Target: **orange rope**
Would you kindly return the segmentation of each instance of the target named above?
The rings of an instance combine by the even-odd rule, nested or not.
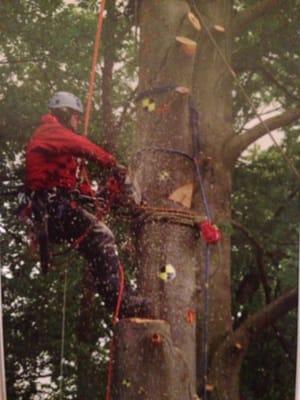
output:
[[[99,55],[100,42],[103,24],[103,19],[105,7],[105,0],[100,0],[99,3],[100,8],[99,10],[97,27],[95,39],[93,57],[92,61],[92,65],[89,82],[89,87],[88,91],[86,108],[85,112],[84,121],[84,135],[87,136],[92,105],[93,94],[95,81],[97,60]]]

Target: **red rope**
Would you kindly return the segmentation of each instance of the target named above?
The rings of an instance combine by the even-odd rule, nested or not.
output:
[[[125,283],[124,269],[122,264],[120,262],[119,265],[119,279],[120,283],[119,286],[119,290],[116,307],[115,312],[113,318],[113,323],[114,325],[118,322],[121,305],[122,301]]]
[[[87,136],[91,111],[93,95],[95,81],[96,71],[97,60],[99,55],[100,42],[103,24],[103,20],[105,7],[105,0],[99,0],[99,8],[100,6],[98,17],[97,27],[94,45],[91,73],[90,74],[89,86],[86,107],[84,119],[84,135]]]
[[[118,321],[121,306],[123,294],[125,283],[124,273],[124,269],[121,263],[119,265],[119,276],[120,282],[119,291],[118,295],[117,302],[113,318],[113,325],[115,325]],[[111,398],[111,388],[113,369],[113,357],[115,349],[115,342],[113,337],[110,344],[109,357],[108,374],[107,378],[106,395],[105,400],[110,400]]]

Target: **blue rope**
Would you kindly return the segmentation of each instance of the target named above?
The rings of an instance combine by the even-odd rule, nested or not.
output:
[[[203,354],[203,389],[202,387],[203,395],[203,400],[207,400],[208,367],[209,339],[209,298],[210,252],[210,244],[207,243],[205,247],[204,256],[204,307],[203,330],[202,350]],[[204,207],[206,217],[210,222],[212,219],[212,214],[209,205],[205,189],[204,181],[201,172],[197,156],[200,154],[202,145],[201,138],[201,132],[199,120],[199,115],[191,99],[190,100],[190,125],[192,130],[194,155],[193,160],[195,168],[200,191],[203,205]]]
[[[206,243],[204,254],[204,262],[205,266],[204,271],[204,309],[203,332],[203,400],[207,400],[207,391],[206,389],[208,369],[208,339],[209,329],[208,325],[209,311],[209,281],[210,259],[210,245]]]
[[[205,191],[203,179],[201,174],[200,169],[198,162],[196,158],[193,159],[195,167],[198,180],[199,184],[200,191],[207,219],[212,220],[212,217],[208,202],[207,197]]]
[[[210,244],[206,244],[204,254],[204,308],[203,331],[203,389],[203,400],[207,400],[207,392],[206,388],[208,376],[208,359],[209,345],[208,347],[209,339],[209,286],[210,264]],[[204,184],[199,165],[196,158],[194,158],[194,163],[196,171],[201,194],[206,216],[211,222],[212,217],[207,198],[204,186]]]

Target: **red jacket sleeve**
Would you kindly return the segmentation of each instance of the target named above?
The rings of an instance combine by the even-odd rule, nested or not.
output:
[[[34,150],[43,151],[49,154],[69,154],[73,156],[91,160],[103,166],[114,166],[116,163],[116,159],[109,153],[99,146],[96,145],[85,137],[74,133],[70,130],[64,128],[59,125],[50,127],[46,125],[40,131],[39,128],[34,136],[33,136],[31,144],[31,151]]]

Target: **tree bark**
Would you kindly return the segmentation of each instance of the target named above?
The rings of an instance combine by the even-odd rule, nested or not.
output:
[[[188,366],[193,393],[195,392],[196,370],[195,347],[196,327],[195,320],[188,317],[195,314],[195,271],[199,263],[195,257],[196,237],[194,228],[175,223],[168,221],[151,221],[140,226],[138,231],[139,245],[139,286],[144,295],[153,300],[153,311],[156,318],[163,319],[170,323],[172,340],[184,355]],[[155,111],[147,112],[142,108],[141,101],[138,105],[138,135],[137,146],[139,150],[146,149],[135,161],[135,179],[142,191],[143,198],[147,205],[157,207],[167,207],[174,209],[181,207],[167,198],[173,191],[194,179],[193,164],[181,156],[153,150],[153,146],[177,149],[192,155],[192,138],[189,126],[188,94],[171,89],[158,94],[148,95],[155,104]],[[200,31],[187,22],[190,10],[186,1],[154,0],[156,1],[142,1],[140,13],[141,36],[139,94],[152,88],[171,86],[181,86],[191,90],[194,61],[194,56],[184,44],[175,40],[178,36],[194,41]],[[175,269],[177,274],[174,280],[167,282],[159,279],[159,270],[170,263]]]
[[[128,319],[119,322],[116,328],[115,337],[115,362],[118,367],[115,371],[114,375],[113,396],[114,400],[131,400],[150,399],[173,400],[191,400],[191,388],[190,375],[187,364],[183,355],[180,350],[173,346],[170,331],[170,326],[164,321],[160,320]]]
[[[226,145],[233,132],[232,101],[232,78],[222,58],[203,27],[199,40],[193,79],[193,97],[201,116],[201,141],[203,145],[202,151],[204,155],[211,158],[210,170],[204,176],[205,187],[214,222],[218,223],[229,221],[231,217],[231,208],[230,197],[232,190],[232,166],[226,165],[226,157],[229,153]],[[216,271],[209,284],[209,345],[211,353],[217,346],[232,330],[231,309],[231,244],[229,235],[224,235],[220,244],[219,257],[217,251],[213,252],[211,263],[211,272]],[[203,0],[193,1],[197,6],[197,10],[204,22],[208,20],[211,26],[218,25],[224,27],[224,33],[218,34],[212,33],[217,44],[229,64],[231,63],[232,47],[232,5],[230,1],[220,1],[208,2]],[[201,366],[202,354],[201,334],[199,334],[198,359],[199,381],[202,379]],[[201,281],[197,284],[201,286]]]

